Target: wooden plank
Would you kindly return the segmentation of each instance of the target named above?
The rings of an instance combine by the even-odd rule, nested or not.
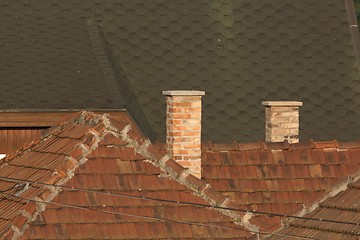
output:
[[[52,125],[57,125],[66,120],[75,114],[74,112],[61,113],[49,112],[43,112],[39,113],[0,113],[0,153],[4,153],[9,154],[21,148],[26,144],[28,144],[35,140],[40,139],[42,132]],[[132,129],[144,137],[144,136],[136,124],[126,112],[121,112],[106,112],[113,119],[117,121],[121,121],[131,125]],[[95,112],[101,114],[105,112]],[[8,121],[1,121],[5,119]]]
[[[2,131],[0,131],[0,153],[6,153],[8,152],[7,147],[6,130]]]
[[[56,125],[66,120],[78,112],[71,111],[62,111],[60,112],[0,112],[0,127],[48,127]],[[100,114],[106,113],[110,115],[116,119],[121,119],[127,114],[125,111],[115,110],[114,111],[110,110],[104,111],[95,111],[95,113]]]
[[[0,153],[3,153],[8,154],[14,152],[19,149],[23,147],[26,144],[28,144],[35,140],[40,138],[42,130],[44,129],[35,128],[31,129],[32,128],[0,128],[0,142],[1,140],[0,149]]]

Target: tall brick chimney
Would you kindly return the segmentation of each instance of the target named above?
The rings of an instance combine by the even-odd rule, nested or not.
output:
[[[205,92],[203,91],[190,91],[174,90],[172,91],[165,91],[161,92],[166,96],[167,107],[166,114],[166,118],[167,138],[166,136],[167,151],[173,158],[176,161],[184,167],[190,169],[191,174],[201,179],[201,103],[201,99]]]
[[[265,107],[265,142],[281,142],[287,139],[289,143],[294,143],[299,142],[299,107],[302,106],[302,102],[294,101],[263,101],[262,103]]]

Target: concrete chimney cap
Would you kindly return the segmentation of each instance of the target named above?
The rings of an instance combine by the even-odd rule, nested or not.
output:
[[[272,107],[299,107],[303,105],[303,103],[299,101],[262,101],[262,105]]]
[[[169,90],[167,91],[162,91],[163,96],[164,95],[171,96],[201,96],[205,95],[205,91],[191,90]]]

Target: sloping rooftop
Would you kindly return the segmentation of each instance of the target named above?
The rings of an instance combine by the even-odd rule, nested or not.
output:
[[[229,142],[236,140],[243,142],[256,141],[263,138],[263,115],[262,100],[295,100],[305,102],[301,110],[301,138],[351,140],[360,138],[359,97],[359,75],[350,25],[356,40],[356,22],[350,0],[344,1],[333,0],[275,1],[181,1],[126,1],[110,0],[66,1],[50,0],[45,2],[35,1],[18,2],[2,1],[0,52],[2,56],[0,78],[4,83],[4,93],[0,97],[1,109],[39,108],[50,106],[54,108],[122,108],[124,104],[147,135],[153,139],[163,140],[165,136],[165,100],[161,94],[162,90],[181,89],[192,89],[205,90],[203,139],[218,142]],[[126,99],[120,99],[121,90],[111,87],[105,89],[104,79],[108,69],[103,69],[98,59],[106,55],[119,86],[125,86]],[[92,19],[94,25],[98,25],[104,38],[97,42],[92,40],[94,36],[85,24],[88,19]],[[98,56],[96,50],[99,41],[107,51]]]
[[[360,142],[339,142],[335,141],[321,142],[310,141],[292,144],[284,143],[269,143],[257,142],[243,144],[239,143],[227,144],[203,144],[202,169],[202,176],[214,189],[235,200],[241,209],[246,209],[257,212],[302,216],[317,207],[320,202],[320,209],[315,211],[322,212],[323,206],[322,202],[333,195],[336,190],[350,178],[358,176],[360,169]],[[300,224],[297,231],[288,230],[279,232],[281,234],[292,234],[302,236],[307,236],[301,233]],[[317,226],[318,221],[297,220],[292,223],[310,224],[308,226]],[[268,222],[278,226],[288,218],[281,217]],[[331,220],[335,219],[330,214],[326,216],[305,215],[310,218],[315,217]],[[357,194],[356,189],[346,195],[349,199],[352,193],[356,205]],[[332,226],[327,222],[322,222],[320,226]],[[354,229],[352,234],[360,234],[359,229]],[[347,204],[353,205],[352,201],[344,205],[344,212]],[[342,209],[340,199],[337,207]],[[281,239],[280,236],[274,236],[274,239]],[[347,215],[340,219],[346,221]],[[314,239],[327,239],[322,237]]]
[[[295,144],[279,143],[266,144],[262,142],[246,144],[203,144],[202,169],[202,181],[196,178],[166,155],[163,144],[151,144],[129,128],[127,120],[118,122],[105,115],[98,115],[87,112],[81,112],[68,121],[47,131],[44,138],[7,157],[1,164],[0,171],[1,216],[0,221],[0,234],[5,239],[71,239],[107,238],[116,239],[194,239],[198,238],[221,239],[251,239],[257,231],[263,237],[271,235],[285,222],[294,228],[304,227],[313,228],[311,224],[298,219],[291,222],[286,220],[296,217],[304,217],[329,219],[315,214],[326,209],[337,211],[357,211],[341,205],[343,200],[350,198],[349,194],[356,194],[357,183],[351,185],[350,193],[342,193],[333,201],[328,199],[344,189],[349,180],[357,177],[360,167],[359,154],[360,142],[308,142]],[[291,231],[286,229],[274,234],[278,236],[305,236],[297,230]],[[346,203],[354,207],[357,200],[353,197],[354,202]],[[358,230],[354,229],[352,234],[358,234]],[[313,223],[323,225],[318,220]],[[323,228],[332,228],[331,224]],[[346,234],[346,228],[341,234]]]
[[[141,139],[134,131],[130,130],[126,122],[117,122],[110,119],[106,115],[101,116],[83,112],[67,122],[52,129],[45,138],[10,156],[3,161],[0,169],[1,195],[0,207],[1,211],[0,228],[1,238],[8,239],[143,239],[229,239],[250,237],[258,227],[247,222],[247,213],[213,208],[217,206],[226,208],[232,206],[229,198],[215,191],[203,181],[196,178],[175,162],[162,154],[161,149]]]
[[[52,18],[44,18],[36,14],[27,14],[14,10],[13,15],[1,4],[0,8],[3,13],[0,17],[1,26],[0,42],[1,64],[0,77],[2,84],[2,93],[0,99],[0,110],[5,111],[57,110],[80,109],[123,109],[125,104],[123,98],[122,88],[117,85],[110,63],[106,56],[104,45],[101,41],[100,33],[96,24],[90,20],[83,19],[69,14],[65,14]]]
[[[304,216],[305,218],[322,219],[319,221],[312,221],[304,219],[298,219],[286,222],[284,229],[278,232],[281,234],[296,234],[300,233],[304,237],[319,239],[358,239],[360,234],[359,223],[360,220],[359,211],[360,196],[359,191],[360,183],[358,175],[356,179],[350,179],[355,182],[349,184],[346,189],[342,189],[342,191],[334,197],[330,198],[322,203],[312,212]],[[284,236],[278,236],[275,238],[270,239],[291,239]],[[333,221],[331,222],[323,221],[327,219]]]

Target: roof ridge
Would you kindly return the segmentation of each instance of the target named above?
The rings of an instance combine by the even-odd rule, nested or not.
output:
[[[40,212],[43,212],[46,208],[47,202],[51,202],[60,192],[60,187],[55,187],[55,186],[60,186],[69,181],[74,175],[74,171],[80,166],[87,162],[86,156],[92,153],[92,151],[98,147],[98,144],[107,133],[106,128],[102,128],[100,132],[92,128],[90,128],[74,147],[68,155],[64,156],[64,163],[54,171],[50,179],[46,182],[46,186],[43,185],[38,188],[42,190],[40,194],[33,197],[36,202],[28,202],[23,208],[18,211],[18,215],[13,220],[10,226],[5,234],[12,236],[12,239],[16,239],[22,236],[30,222],[34,221]],[[93,124],[102,120],[104,125],[108,116],[106,113],[101,116],[88,111],[82,111],[74,117],[63,123],[49,136],[41,139],[40,141],[44,141],[55,133],[61,131],[61,127],[72,122],[79,124],[86,122]],[[23,154],[19,154],[13,158],[19,157]],[[24,152],[32,148],[27,148]]]
[[[323,225],[309,226],[305,224],[297,223],[292,223],[288,226],[297,227],[308,229],[321,230],[333,233],[339,233],[349,235],[357,236],[359,235],[355,232],[347,230],[334,230],[328,227],[323,227],[327,225]]]
[[[307,140],[295,143],[289,143],[286,139],[282,142],[267,142],[263,141],[253,142],[239,143],[235,141],[231,143],[214,143],[210,141],[204,142],[202,144],[202,150],[204,151],[208,150],[209,151],[237,151],[260,150],[296,150],[317,149],[321,149],[334,148],[341,149],[360,148],[360,141],[354,141],[340,142],[336,140],[318,141],[312,139]]]
[[[122,95],[119,90],[115,77],[114,70],[111,65],[106,52],[104,44],[105,40],[101,37],[101,33],[98,28],[98,25],[91,19],[87,19],[85,23],[93,52],[103,74],[108,92],[112,94],[112,97],[117,97],[118,101]]]
[[[352,184],[359,180],[360,178],[360,171],[350,177],[346,180],[338,184],[334,185],[334,187],[329,191],[319,200],[308,207],[304,204],[303,209],[298,212],[295,216],[300,217],[304,217],[305,215],[310,213],[321,207],[324,202],[329,199],[334,197],[340,193],[345,191],[351,188]],[[288,226],[291,225],[293,221],[296,221],[296,219],[289,218],[291,219],[286,220],[285,224],[280,228],[273,233],[275,233],[279,232]]]
[[[207,202],[212,206],[219,206],[223,208],[238,208],[236,204],[232,203],[230,198],[215,190],[205,181],[197,178],[189,173],[189,171],[173,160],[166,154],[162,154],[157,148],[159,144],[153,145],[148,139],[144,140],[136,132],[131,129],[131,126],[121,122],[120,129],[113,125],[108,114],[97,115],[91,112],[83,111],[73,118],[59,126],[64,126],[73,122],[77,124],[81,124],[85,123],[89,124],[101,125],[96,128],[87,129],[84,136],[79,140],[70,153],[64,156],[64,162],[55,171],[51,177],[46,183],[49,185],[39,187],[41,192],[32,198],[37,201],[30,201],[23,206],[18,212],[17,216],[11,221],[10,226],[5,234],[12,237],[13,239],[17,239],[23,235],[30,223],[36,219],[40,212],[46,210],[47,203],[53,200],[60,192],[61,186],[70,180],[74,175],[75,170],[88,161],[87,156],[93,152],[99,145],[101,141],[106,135],[111,134],[121,139],[134,149],[135,152],[145,157],[147,161],[159,168],[165,173],[163,176],[169,177],[188,188],[195,195],[201,198]],[[250,219],[253,217],[253,213],[244,213],[232,210],[222,209],[216,209],[216,210],[233,219],[235,224],[243,227],[253,233],[259,232],[259,227],[250,223]],[[61,132],[61,128],[58,128],[42,141],[51,136],[56,136],[56,133]],[[22,156],[18,155],[14,158]]]
[[[42,133],[41,138],[30,142],[31,143],[25,143],[22,148],[19,149],[7,155],[5,158],[1,159],[0,166],[4,163],[8,162],[21,155],[32,148],[33,147],[37,145],[41,142],[45,140],[52,135],[53,135],[57,132],[61,131],[63,126],[71,122],[81,121],[79,120],[84,119],[90,114],[95,114],[89,111],[81,110],[65,121],[58,124],[47,129]]]
[[[108,124],[107,126],[110,133],[120,138],[131,146],[132,146],[135,152],[147,158],[145,161],[149,162],[155,166],[158,167],[165,173],[164,176],[169,177],[193,191],[193,194],[203,199],[211,205],[214,206],[219,206],[223,208],[238,208],[236,204],[232,203],[229,197],[213,189],[210,184],[203,180],[197,178],[191,174],[188,169],[185,168],[172,159],[168,154],[163,154],[159,150],[159,146],[153,144],[147,139],[145,140],[136,135],[136,133],[132,130],[130,125],[125,126],[124,128],[120,130],[113,126],[107,118]],[[222,209],[216,209],[223,214],[232,218],[235,223],[245,228],[251,232],[259,232],[259,227],[250,223],[250,219],[252,218],[253,214],[249,212],[245,214],[236,212],[237,211]]]

